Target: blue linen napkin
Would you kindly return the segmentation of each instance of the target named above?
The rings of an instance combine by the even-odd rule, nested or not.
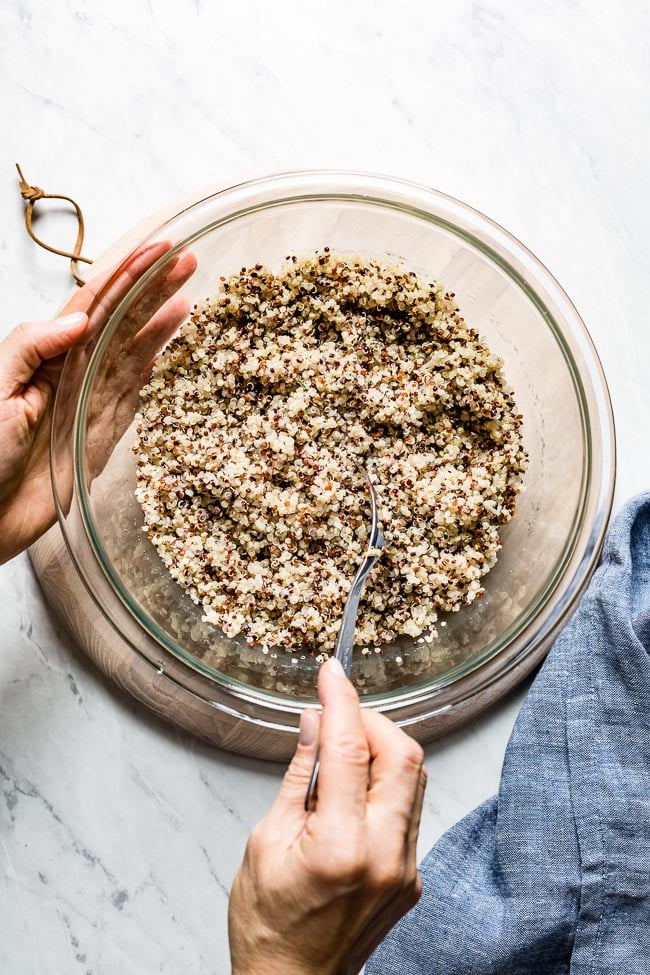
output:
[[[609,530],[600,565],[574,617],[556,641],[521,710],[506,751],[499,792],[444,835],[422,863],[423,894],[420,902],[395,928],[367,964],[367,975],[588,975],[649,975],[650,959],[650,493],[629,501]]]

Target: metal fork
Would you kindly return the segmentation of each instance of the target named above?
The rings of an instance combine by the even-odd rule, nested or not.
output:
[[[386,541],[379,523],[376,495],[372,483],[366,470],[360,468],[369,488],[372,510],[372,520],[367,552],[358,570],[347,598],[337,641],[335,655],[342,665],[348,678],[350,677],[355,633],[359,602],[368,575],[379,557],[380,551],[385,545]],[[318,750],[305,799],[305,810],[309,810],[317,782],[320,764]]]

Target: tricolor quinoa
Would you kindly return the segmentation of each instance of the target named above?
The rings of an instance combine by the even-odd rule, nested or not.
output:
[[[244,633],[251,645],[330,652],[334,646],[345,599],[367,542],[371,507],[359,465],[367,470],[376,488],[387,546],[369,578],[359,612],[357,640],[364,648],[386,644],[402,633],[414,636],[431,631],[439,611],[454,611],[482,595],[482,579],[494,564],[500,547],[498,527],[512,518],[526,460],[521,438],[521,419],[497,358],[461,317],[452,294],[403,268],[355,256],[330,253],[327,249],[312,256],[288,258],[277,275],[259,264],[220,281],[217,294],[195,308],[177,336],[161,354],[142,393],[135,451],[138,471],[137,499],[142,505],[147,533],[173,578],[203,607],[205,618],[231,636]]]

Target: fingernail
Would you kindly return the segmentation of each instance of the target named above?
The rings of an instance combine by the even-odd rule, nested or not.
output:
[[[308,747],[313,745],[316,738],[317,718],[315,714],[310,710],[306,710],[301,713],[299,728],[299,745]]]
[[[85,321],[87,317],[85,313],[81,312],[77,312],[66,315],[54,319],[54,324],[62,328],[71,328],[80,324]]]
[[[347,679],[347,676],[343,667],[339,660],[335,657],[329,659],[327,665],[332,675],[338,677],[342,678]]]

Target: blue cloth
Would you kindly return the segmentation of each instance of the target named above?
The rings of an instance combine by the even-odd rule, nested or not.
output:
[[[398,924],[368,963],[367,975],[555,975],[649,975],[650,964],[650,497],[650,493],[629,502],[610,528],[599,567],[573,619],[557,639],[520,712],[506,752],[498,797],[491,798],[443,836],[422,863],[423,895],[418,905]]]

